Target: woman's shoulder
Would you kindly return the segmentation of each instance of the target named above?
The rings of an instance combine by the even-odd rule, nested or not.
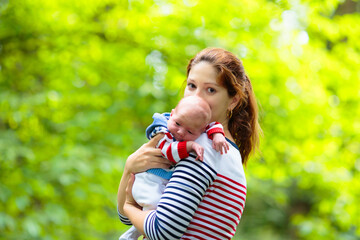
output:
[[[212,147],[212,140],[208,138],[207,134],[206,133],[202,133],[199,137],[199,138],[195,140],[195,141],[201,145],[205,148],[207,149],[211,149],[216,152]],[[240,155],[239,149],[237,145],[232,141],[230,139],[226,138],[227,141],[229,145],[230,151],[234,151],[234,152],[239,154]]]
[[[214,149],[212,147],[212,140],[208,138],[206,134],[203,134],[195,141],[204,147],[204,162],[210,166],[219,174],[230,178],[240,182],[246,185],[245,175],[242,163],[241,155],[240,154],[239,149],[236,144],[228,139],[227,140],[229,144],[229,152],[222,154]]]

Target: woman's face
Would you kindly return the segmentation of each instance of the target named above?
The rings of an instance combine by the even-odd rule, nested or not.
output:
[[[209,63],[205,61],[203,61],[193,66],[189,73],[187,80],[187,85],[184,93],[184,97],[196,95],[204,99],[210,106],[212,114],[211,121],[216,121],[221,123],[225,126],[227,126],[227,110],[236,105],[236,102],[234,105],[234,98],[230,98],[226,88],[222,86],[217,83],[217,76],[218,74],[215,68]]]

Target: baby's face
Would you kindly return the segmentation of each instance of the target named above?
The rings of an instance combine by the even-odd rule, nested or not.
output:
[[[175,111],[173,111],[171,116],[168,122],[168,129],[173,136],[174,136],[177,141],[193,141],[198,138],[201,134],[205,130],[206,124],[201,123],[198,119],[193,119],[189,118],[184,115],[180,114]]]

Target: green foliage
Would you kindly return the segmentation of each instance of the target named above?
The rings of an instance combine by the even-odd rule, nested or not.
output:
[[[242,1],[149,1],[137,0],[49,1],[39,0],[0,1],[0,239],[105,239],[116,238],[128,228],[118,221],[116,211],[116,192],[126,157],[146,141],[144,131],[153,113],[169,111],[181,97],[181,88],[186,76],[186,66],[189,59],[201,49],[212,46],[227,48],[241,58],[252,81],[261,111],[261,123],[264,133],[260,147],[261,153],[252,158],[247,166],[248,195],[244,215],[234,239],[358,239],[360,235],[360,209],[357,205],[360,194],[360,108],[359,104],[360,90],[360,18],[358,1]]]

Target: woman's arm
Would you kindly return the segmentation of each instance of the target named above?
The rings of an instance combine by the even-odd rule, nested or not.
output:
[[[132,189],[135,179],[135,178],[134,174],[131,174],[128,181],[126,189],[126,197],[124,205],[124,211],[127,216],[131,216],[130,219],[131,223],[135,226],[137,230],[141,232],[142,235],[144,235],[143,226],[146,216],[150,211],[142,211],[141,207],[139,206],[133,198],[132,193]]]
[[[118,210],[120,214],[125,215],[123,208],[126,199],[126,195],[125,193],[128,182],[132,173],[143,172],[151,168],[169,168],[171,165],[170,161],[162,157],[160,149],[155,148],[157,143],[163,136],[163,134],[159,134],[153,138],[148,142],[143,145],[135,152],[129,156],[126,162],[118,190],[117,198],[118,206]]]
[[[196,156],[190,155],[189,158],[181,160],[176,167],[175,171],[172,176],[158,205],[156,211],[153,211],[146,216],[144,224],[144,232],[148,239],[158,240],[165,239],[180,239],[186,231],[195,213],[207,190],[216,178],[216,171],[206,163],[207,155],[204,156],[204,162],[195,161]]]
[[[183,235],[188,227],[206,191],[215,179],[216,175],[216,171],[205,162],[195,161],[196,156],[191,154],[187,159],[183,159],[178,163],[172,176],[158,205],[156,210],[144,212],[137,208],[137,206],[133,203],[131,195],[131,180],[129,185],[128,196],[124,209],[126,214],[134,225],[140,232],[144,233],[148,239],[154,239],[158,240],[165,239],[180,239]]]

